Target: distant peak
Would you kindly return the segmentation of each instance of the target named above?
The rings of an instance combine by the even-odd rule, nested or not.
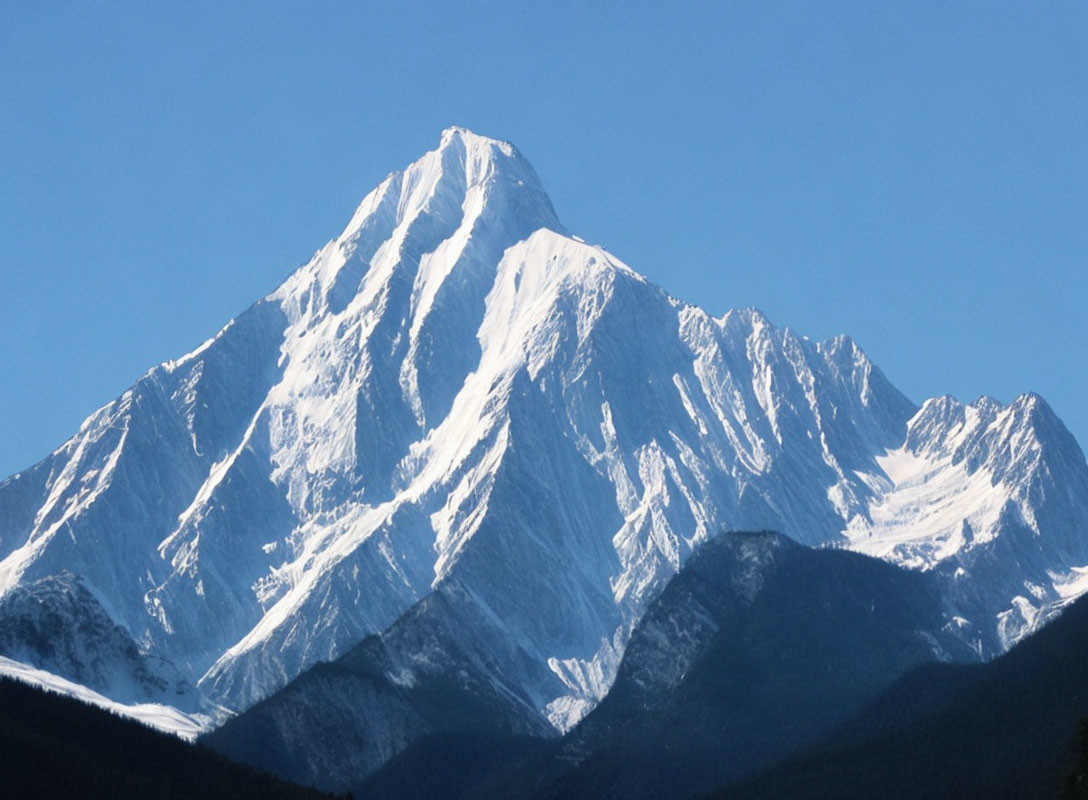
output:
[[[1031,391],[1018,395],[1008,407],[1019,419],[1028,420],[1035,428],[1060,428],[1064,435],[1069,435],[1064,425],[1044,398],[1036,392]]]
[[[1019,394],[1011,404],[1019,408],[1032,409],[1038,407],[1042,407],[1048,410],[1050,409],[1043,397],[1034,391]]]
[[[970,406],[983,414],[991,416],[1001,412],[1004,408],[1003,404],[991,395],[983,394]]]
[[[449,126],[441,132],[439,149],[444,149],[455,143],[459,143],[467,149],[480,148],[491,148],[508,157],[521,157],[512,143],[478,134],[463,126]]]
[[[817,344],[818,349],[834,359],[841,359],[847,362],[870,361],[862,349],[850,335],[841,333],[831,338]]]
[[[523,187],[546,199],[546,194],[533,167],[512,143],[482,135],[460,126],[449,126],[442,131],[438,147],[430,151],[405,169],[404,174],[410,176],[422,173],[434,175],[459,176],[467,187],[480,183],[498,180]]]
[[[923,409],[929,408],[944,409],[954,409],[962,407],[962,402],[952,394],[947,393],[928,399],[923,403]]]
[[[468,192],[483,187],[483,202],[496,205],[506,214],[519,216],[536,227],[545,227],[565,232],[533,167],[510,142],[483,136],[461,126],[449,126],[442,131],[438,145],[401,170],[392,173],[363,199],[338,240],[351,240],[369,220],[381,218],[384,208],[393,213],[392,224],[397,225],[414,220],[423,214],[442,216],[448,221],[462,218]]]
[[[910,423],[913,428],[924,429],[930,426],[937,425],[949,426],[962,423],[965,415],[965,406],[959,399],[949,393],[925,400]]]
[[[719,320],[720,325],[724,328],[739,326],[749,330],[769,328],[774,328],[773,324],[762,311],[755,307],[731,308]]]

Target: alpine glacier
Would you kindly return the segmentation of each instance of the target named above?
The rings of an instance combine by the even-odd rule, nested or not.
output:
[[[435,150],[385,180],[365,198],[344,230],[280,285],[190,354],[154,367],[42,462],[0,483],[0,614],[22,606],[4,601],[27,587],[71,591],[58,575],[77,575],[88,599],[128,635],[148,664],[168,665],[213,703],[239,711],[315,664],[343,653],[443,586],[458,586],[459,623],[488,629],[463,633],[491,643],[487,672],[528,699],[543,721],[567,730],[608,691],[628,636],[648,603],[698,544],[722,529],[776,529],[806,544],[848,547],[942,575],[949,597],[949,623],[982,657],[1000,652],[1088,586],[1088,467],[1079,446],[1041,398],[1027,394],[1005,407],[987,397],[967,406],[949,397],[911,404],[847,336],[820,343],[774,326],[756,310],[733,310],[719,318],[668,295],[600,247],[585,243],[562,227],[532,167],[511,145],[450,127]],[[415,654],[402,679],[426,667],[426,648]]]

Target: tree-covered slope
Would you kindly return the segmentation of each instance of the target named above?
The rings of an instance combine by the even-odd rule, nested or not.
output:
[[[1088,600],[1083,599],[1070,606],[1062,616],[999,659],[984,665],[956,666],[939,665],[912,672],[880,695],[852,720],[824,738],[818,746],[758,776],[722,791],[719,798],[965,798],[1054,798],[1072,759],[1071,746],[1079,719],[1088,715]]]
[[[0,795],[11,800],[26,798],[47,798],[179,800],[185,798],[261,799],[284,798],[299,799],[326,797],[315,791],[290,784],[244,766],[235,764],[201,746],[191,744],[77,700],[41,690],[8,678],[0,678],[0,761],[4,766]]]

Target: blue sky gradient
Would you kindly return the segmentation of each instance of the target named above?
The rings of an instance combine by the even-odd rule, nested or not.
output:
[[[0,350],[0,474],[28,467],[75,432],[81,420],[156,363],[190,350],[277,283],[343,227],[357,203],[381,178],[436,145],[441,128],[453,123],[514,142],[536,167],[564,224],[589,241],[603,245],[672,293],[718,314],[737,306],[758,306],[776,322],[818,339],[849,332],[912,400],[949,392],[969,401],[986,392],[1006,402],[1027,389],[1042,393],[1083,443],[1088,442],[1088,264],[1088,5],[1081,2],[1023,3],[387,3],[188,3],[50,3],[13,1],[0,6],[0,310],[7,334]]]

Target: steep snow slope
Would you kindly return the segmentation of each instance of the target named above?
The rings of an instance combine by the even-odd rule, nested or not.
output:
[[[1074,586],[1072,569],[1088,563],[1088,471],[1080,450],[1040,400],[1025,397],[987,423],[964,457],[952,427],[928,423],[933,403],[916,410],[847,337],[819,344],[773,326],[757,311],[732,311],[719,319],[668,296],[608,253],[565,234],[532,168],[512,146],[451,127],[433,151],[368,194],[343,232],[275,290],[194,352],[151,370],[121,397],[89,417],[74,437],[37,466],[0,484],[0,595],[68,568],[145,653],[171,662],[210,697],[236,709],[248,706],[319,660],[330,659],[391,624],[444,581],[457,581],[497,651],[488,668],[502,686],[514,686],[560,729],[574,723],[608,691],[628,634],[649,601],[698,543],[723,528],[774,528],[809,544],[844,543],[920,567],[948,568],[965,636],[990,653],[1029,627],[1023,620]],[[967,520],[974,545],[955,538]]]

